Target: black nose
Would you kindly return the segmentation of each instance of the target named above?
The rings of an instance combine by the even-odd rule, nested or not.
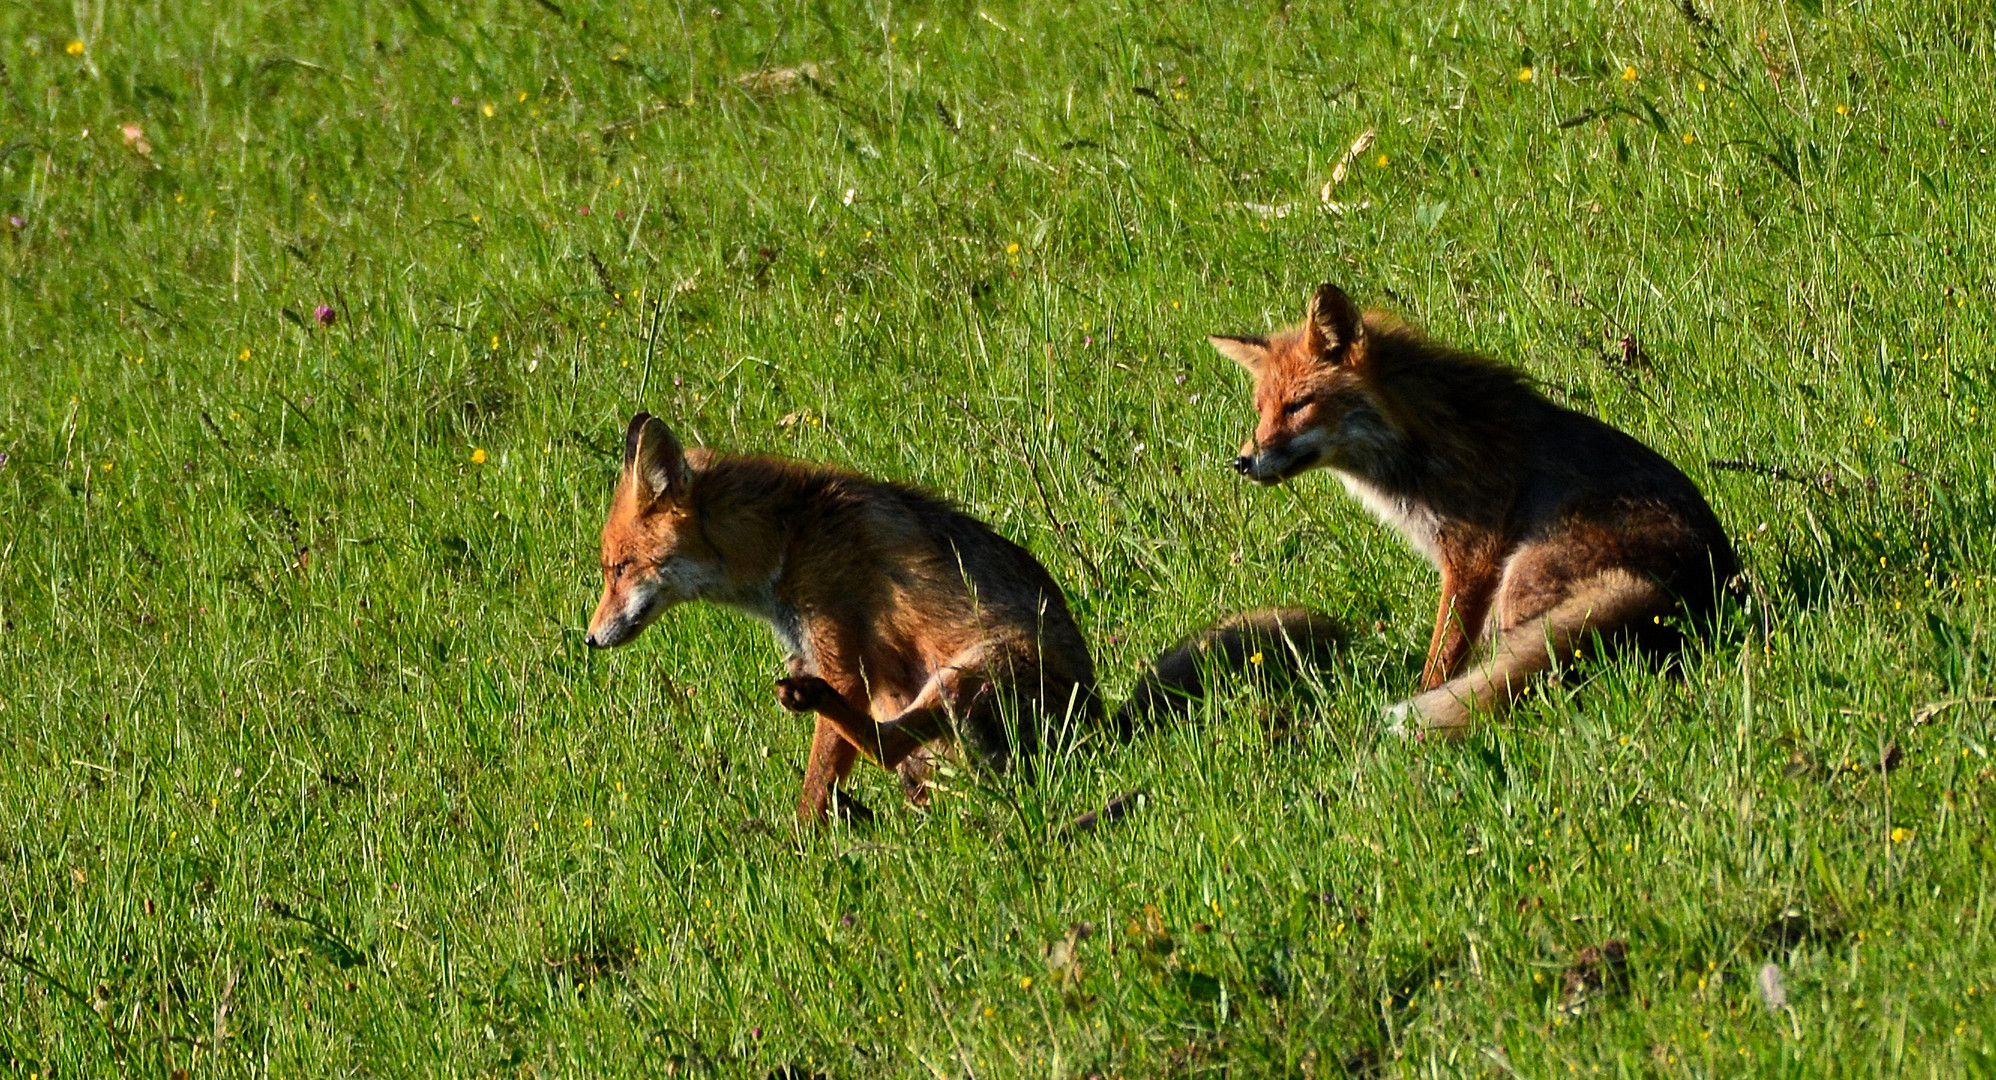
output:
[[[1234,458],[1233,465],[1234,469],[1243,476],[1250,475],[1253,468],[1254,460],[1252,456],[1244,455]]]
[[[603,647],[601,643],[593,632],[585,634],[585,641],[586,645],[592,648],[599,648]]]

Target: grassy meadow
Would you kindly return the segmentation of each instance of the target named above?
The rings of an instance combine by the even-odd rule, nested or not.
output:
[[[871,1077],[1996,1075],[1996,783],[1990,759],[1996,686],[1996,251],[1986,224],[1996,137],[1996,16],[1980,0],[1219,2],[635,4],[590,0],[211,5],[30,0],[0,6],[0,1072],[24,1076],[626,1076]],[[1113,701],[1176,635],[1239,608],[1303,601],[1354,628],[1348,652],[1300,688],[1237,685],[1186,726],[1123,745],[1086,744],[1031,780],[954,775],[923,814],[877,769],[854,774],[875,822],[799,831],[791,817],[810,728],[773,702],[780,655],[763,626],[709,605],[676,609],[629,649],[593,655],[581,635],[598,589],[595,543],[628,416],[645,407],[695,444],[832,461],[941,490],[1035,552],[1067,588]],[[1457,748],[1383,738],[1378,711],[1413,687],[1433,615],[1436,575],[1323,475],[1257,490],[1226,468],[1252,423],[1244,376],[1203,340],[1292,321],[1319,280],[1529,371],[1549,394],[1631,431],[1685,466],[1734,535],[1756,595],[1669,680],[1622,661],[1546,689]],[[1147,793],[1126,820],[1074,837],[1061,823],[1131,788]]]

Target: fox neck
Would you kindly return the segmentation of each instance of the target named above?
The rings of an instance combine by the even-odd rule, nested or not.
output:
[[[744,515],[741,519],[712,522],[704,514],[697,523],[707,534],[707,545],[716,555],[698,584],[697,598],[741,610],[771,622],[781,636],[783,623],[795,620],[785,615],[786,608],[777,597],[786,562],[786,538],[770,524]],[[725,526],[725,548],[715,543],[714,531]]]
[[[710,492],[717,478],[724,491],[699,508],[692,526],[701,530],[703,546],[714,554],[698,582],[695,597],[753,615],[768,624],[786,655],[807,656],[807,636],[800,613],[788,597],[785,579],[794,534],[780,523],[789,517],[780,507],[736,500],[741,484],[766,492],[769,486],[739,467],[745,463],[716,457],[701,462],[708,470]]]
[[[1445,525],[1486,521],[1493,510],[1492,502],[1504,502],[1506,485],[1490,466],[1513,457],[1513,432],[1481,423],[1475,395],[1463,395],[1447,383],[1449,372],[1426,363],[1418,367],[1389,355],[1369,381],[1365,404],[1350,411],[1341,424],[1336,449],[1327,463],[1353,497],[1436,566],[1442,562],[1440,539]]]
[[[1337,448],[1327,465],[1351,495],[1380,521],[1402,535],[1405,540],[1431,562],[1439,558],[1438,543],[1440,516],[1427,499],[1422,475],[1435,463],[1424,460],[1419,445],[1370,408],[1355,411],[1342,426]]]

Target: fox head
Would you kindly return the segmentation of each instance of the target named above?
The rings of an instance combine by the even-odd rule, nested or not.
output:
[[[1253,438],[1243,447],[1233,464],[1237,471],[1260,484],[1273,485],[1318,466],[1360,473],[1394,443],[1394,434],[1366,377],[1368,338],[1365,322],[1348,296],[1334,285],[1322,284],[1313,293],[1303,325],[1262,337],[1213,336],[1209,340],[1219,352],[1245,367],[1254,379],[1254,401],[1259,417]]]
[[[628,643],[668,608],[700,596],[717,572],[719,556],[707,542],[691,498],[693,479],[681,442],[661,420],[640,411],[627,428],[622,471],[601,537],[601,566],[605,588],[586,635],[587,644],[601,649]]]

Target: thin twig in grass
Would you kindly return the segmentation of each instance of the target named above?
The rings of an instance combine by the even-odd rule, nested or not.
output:
[[[1152,87],[1137,85],[1132,88],[1134,93],[1151,101],[1161,115],[1160,124],[1165,130],[1185,136],[1201,164],[1220,165],[1218,158],[1204,143],[1196,130],[1173,117],[1164,98]],[[1239,183],[1234,170],[1228,169],[1222,171],[1222,177],[1230,189],[1238,191]]]
[[[1102,826],[1115,823],[1126,817],[1146,794],[1146,789],[1138,788],[1117,795],[1108,800],[1099,810],[1092,810],[1079,816],[1067,824],[1054,835],[1057,841],[1070,841],[1093,832]]]
[[[130,298],[133,303],[164,321],[173,323],[185,327],[185,321],[178,316],[164,312],[140,296],[135,295]],[[0,154],[0,162],[4,162],[4,154]]]
[[[1967,696],[1957,698],[1931,702],[1920,705],[1912,711],[1911,726],[1918,727],[1931,723],[1940,713],[1959,706],[1974,704],[1985,704],[1996,702],[1996,697],[1986,696]]]
[[[217,1001],[213,1014],[211,1041],[211,1048],[218,1053],[227,1038],[227,1016],[234,1003],[234,996],[241,974],[240,969],[232,965],[227,970],[227,975],[222,992]]]
[[[642,369],[638,401],[641,408],[645,404],[656,341],[662,319],[663,307],[663,299],[654,295],[652,299],[653,315],[647,336],[644,361]]]
[[[1746,459],[1719,458],[1708,460],[1708,467],[1722,471],[1738,472],[1767,477],[1772,479],[1809,484],[1813,482],[1810,478],[1796,473],[1780,465],[1761,463]]]
[[[230,442],[205,410],[198,410],[198,415],[213,437],[226,449],[231,449]]]
[[[1016,453],[1027,466],[1042,508],[1057,534],[1065,540],[1076,558],[1088,573],[1098,592],[1103,588],[1104,580],[1101,571],[1087,555],[1073,535],[1070,525],[1060,519],[1054,508],[1040,471],[1037,459],[1022,449]]]
[[[1561,129],[1567,129],[1578,126],[1596,118],[1606,115],[1611,115],[1625,111],[1618,107],[1609,107],[1605,108],[1588,108],[1557,122],[1556,126]]]
[[[877,134],[883,129],[883,123],[877,113],[870,109],[849,101],[841,95],[833,91],[823,82],[812,74],[800,69],[797,77],[815,93],[830,103],[840,112],[859,122]]]
[[[926,984],[937,1015],[941,1018],[954,1046],[956,1057],[962,1066],[966,1080],[976,1080],[976,1074],[971,1057],[968,1053],[935,984],[932,980]]]
[[[593,249],[586,252],[587,257],[595,273],[600,287],[613,306],[619,308],[623,306],[622,293],[613,280],[607,267]]]
[[[308,412],[282,391],[273,391],[280,400],[302,419],[316,433],[319,425]]]

